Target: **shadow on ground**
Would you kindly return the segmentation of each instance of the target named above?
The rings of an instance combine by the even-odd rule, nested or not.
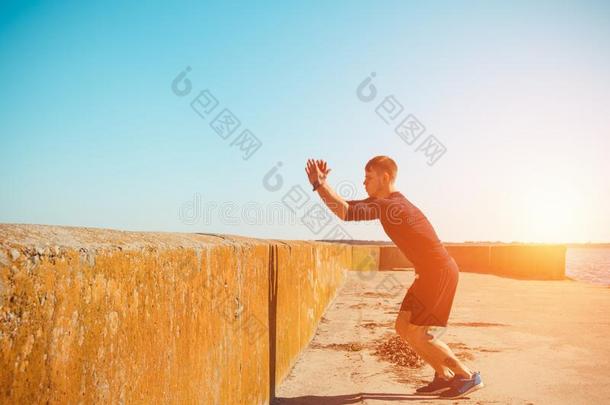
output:
[[[353,404],[358,403],[364,400],[377,400],[386,402],[393,401],[414,401],[435,400],[440,399],[435,396],[425,396],[413,394],[372,393],[357,393],[355,394],[350,394],[331,396],[320,396],[312,395],[289,398],[277,397],[271,402],[271,405],[336,405]],[[460,399],[468,399],[468,397],[464,397]]]

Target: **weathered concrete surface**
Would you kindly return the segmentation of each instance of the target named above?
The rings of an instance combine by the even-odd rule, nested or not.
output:
[[[266,403],[277,386],[289,372],[302,349],[307,346],[325,310],[344,281],[348,268],[363,271],[378,269],[384,262],[379,246],[316,242],[253,239],[232,235],[217,235],[131,232],[86,228],[3,224],[0,230],[0,403],[75,403],[109,402],[259,404]],[[561,250],[542,252],[508,249],[490,259],[497,274],[528,276],[528,269],[537,268],[544,274],[550,274],[561,266]],[[385,277],[379,288],[396,290],[395,280]],[[550,254],[560,259],[547,266],[547,258]]]
[[[524,279],[528,278],[558,280],[565,278],[565,265],[566,245],[496,245],[492,246],[490,258],[490,269],[489,273],[494,274]]]
[[[307,345],[324,310],[343,281],[351,262],[351,247],[327,243],[250,239],[237,236],[131,232],[98,229],[29,225],[0,225],[0,403],[161,403],[266,404],[276,384],[289,371],[301,349]]]
[[[386,340],[395,334],[393,326],[400,303],[414,276],[413,272],[385,271],[381,272],[350,272],[347,282],[327,311],[310,346],[302,353],[294,368],[278,389],[276,405],[294,404],[307,405],[434,403],[485,404],[606,404],[610,398],[610,347],[607,342],[610,329],[610,289],[568,280],[558,281],[528,281],[503,278],[491,275],[462,273],[448,327],[442,337],[471,369],[481,371],[486,387],[465,399],[449,401],[414,395],[414,390],[432,377],[432,368],[409,369],[391,364],[373,355],[377,339]],[[395,285],[393,278],[399,280],[401,288],[387,287]]]
[[[357,271],[369,271],[378,270],[380,267],[380,246],[376,245],[352,245],[352,270]]]
[[[414,266],[396,246],[379,246],[380,253],[379,266],[379,270],[390,270],[400,268],[409,268]]]
[[[490,273],[491,271],[491,245],[468,245],[444,245],[449,253],[455,260],[459,267],[461,272]]]

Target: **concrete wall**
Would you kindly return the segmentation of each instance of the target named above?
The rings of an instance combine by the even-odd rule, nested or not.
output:
[[[490,273],[509,277],[525,279],[565,279],[565,261],[566,249],[565,245],[497,245],[491,247],[490,260]]]
[[[227,235],[124,232],[100,229],[23,225],[0,225],[0,403],[144,403],[267,404],[274,388],[286,377],[302,349],[308,345],[324,312],[345,279],[346,269],[371,270],[411,266],[395,247],[318,242],[266,240]],[[516,277],[547,279],[564,278],[565,249],[564,245],[447,245],[462,271],[475,271]]]
[[[485,273],[492,273],[490,265],[492,245],[465,245],[445,245],[446,248],[450,255],[454,258],[460,269],[460,271],[466,272]]]
[[[398,268],[406,268],[413,267],[413,265],[396,246],[380,246],[379,270],[390,270]]]
[[[524,279],[552,280],[565,278],[565,263],[566,245],[530,244],[498,244],[494,245],[480,244],[446,244],[445,246],[450,255],[455,259],[461,271],[491,274]],[[371,245],[360,249],[359,257],[367,254],[376,258],[380,270],[387,270],[412,267],[411,263],[400,251],[396,246],[377,246],[378,252],[374,252],[375,247]]]
[[[372,271],[380,269],[380,247],[376,245],[352,245],[352,270],[359,271]]]
[[[337,244],[309,242],[288,242],[210,235],[124,232],[98,229],[21,225],[0,225],[0,403],[146,403],[265,404],[276,385],[286,376],[301,350],[308,344],[325,309],[344,280],[346,270],[351,267],[351,247]]]

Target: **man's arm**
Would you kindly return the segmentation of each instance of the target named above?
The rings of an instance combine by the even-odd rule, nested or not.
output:
[[[341,220],[345,220],[347,216],[348,204],[341,196],[336,193],[328,183],[324,182],[319,186],[316,190],[324,202]]]
[[[348,208],[348,203],[331,188],[326,181],[327,176],[331,169],[327,168],[326,162],[322,160],[318,160],[308,159],[306,170],[309,180],[312,185],[317,186],[316,190],[324,202],[340,219],[345,220],[347,216]]]
[[[381,203],[374,198],[370,197],[363,200],[354,200],[346,201],[331,188],[326,182],[327,176],[331,169],[328,169],[325,161],[309,159],[307,163],[306,171],[310,182],[318,193],[326,205],[341,219],[345,221],[365,221],[379,219],[381,214]]]

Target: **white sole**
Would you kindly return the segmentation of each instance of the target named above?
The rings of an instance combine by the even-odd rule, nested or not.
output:
[[[468,390],[465,392],[457,396],[451,397],[443,397],[443,399],[459,399],[464,397],[471,393],[484,387],[484,383],[482,382],[472,387]]]

